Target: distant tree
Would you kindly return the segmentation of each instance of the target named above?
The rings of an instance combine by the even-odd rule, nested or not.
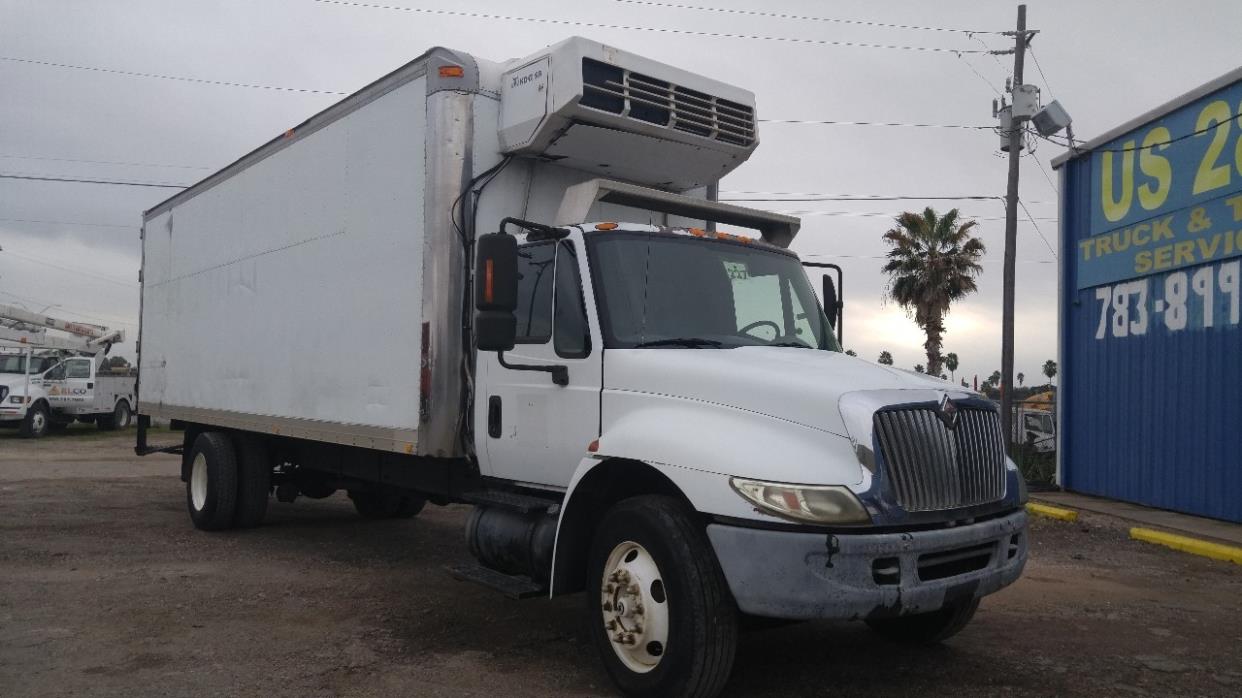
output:
[[[942,358],[940,353],[945,319],[952,303],[977,290],[975,278],[984,270],[979,263],[985,252],[984,243],[971,235],[976,221],[960,221],[957,208],[941,215],[928,206],[922,213],[905,212],[896,217],[894,226],[882,236],[891,247],[882,271],[889,276],[888,295],[909,313],[924,332],[928,373],[939,376]]]
[[[914,370],[919,373],[925,373],[925,368],[923,364],[917,364],[914,366]]]
[[[857,354],[854,350],[850,349],[852,350],[846,350],[845,354],[849,356],[855,357],[858,355]]]
[[[1000,371],[995,371],[988,377],[988,382],[994,385],[999,385],[1001,381],[1001,375]]]
[[[940,374],[939,378],[943,380],[949,380],[949,376],[947,374],[941,373],[943,374]]]
[[[893,358],[890,352],[884,349],[879,355],[878,359],[878,363],[884,365],[893,365]]]
[[[951,376],[955,379],[955,372],[959,365],[959,359],[955,352],[950,352],[944,356],[944,365],[950,372]]]
[[[1020,372],[1016,374],[1016,379],[1019,385],[1022,386],[1024,382],[1024,377],[1025,379],[1024,373]]]
[[[1058,369],[1057,364],[1054,360],[1048,359],[1043,366],[1043,374],[1048,377],[1050,386],[1052,383],[1052,379],[1057,375]]]
[[[104,369],[118,369],[129,368],[130,364],[127,359],[119,355],[105,359],[101,366]]]

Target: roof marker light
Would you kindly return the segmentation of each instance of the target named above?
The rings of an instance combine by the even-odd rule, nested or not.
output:
[[[603,223],[599,223],[595,225],[595,230],[607,231],[617,229],[619,226],[619,224],[614,222],[605,222]]]
[[[439,77],[444,78],[460,78],[464,77],[464,67],[450,65],[448,66],[440,66],[438,70]]]

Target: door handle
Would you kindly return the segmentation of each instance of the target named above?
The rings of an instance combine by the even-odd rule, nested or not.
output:
[[[88,388],[86,389],[93,389],[93,382],[88,382],[86,387]]]
[[[502,431],[502,400],[500,396],[493,395],[489,397],[488,406],[488,426],[487,424],[488,435],[493,438],[500,438]]]

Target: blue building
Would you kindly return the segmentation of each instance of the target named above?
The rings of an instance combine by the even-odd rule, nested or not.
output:
[[[1242,67],[1102,135],[1053,161],[1060,174],[1059,422],[1059,480],[1066,489],[1242,523],[1242,103]]]

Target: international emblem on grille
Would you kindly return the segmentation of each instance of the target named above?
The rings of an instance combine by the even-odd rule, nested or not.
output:
[[[959,409],[946,393],[942,397],[938,407],[938,416],[947,428],[951,430],[956,429],[960,418]]]

